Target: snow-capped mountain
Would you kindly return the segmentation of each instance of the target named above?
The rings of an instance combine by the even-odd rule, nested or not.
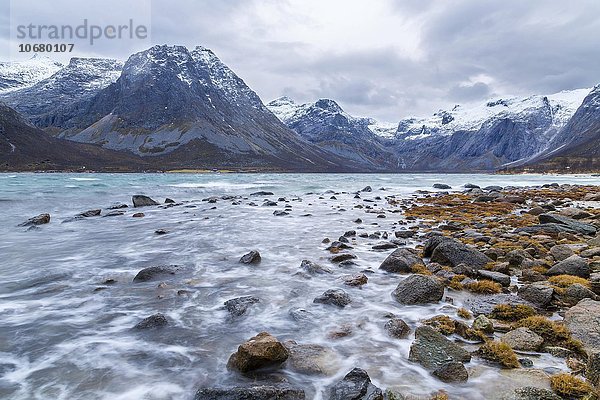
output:
[[[565,125],[581,104],[585,96],[589,93],[590,89],[576,89],[578,90],[564,91],[550,95],[536,95],[524,98],[513,97],[490,100],[477,106],[467,107],[456,105],[451,110],[441,110],[435,113],[431,117],[425,118],[412,117],[401,120],[396,133],[397,137],[407,139],[421,139],[433,135],[450,135],[458,131],[474,132],[489,124],[502,119],[510,119],[514,121],[529,121],[533,113],[543,115],[549,121],[549,127],[560,128]]]
[[[6,93],[0,95],[0,99],[27,117],[38,126],[44,128],[56,125],[56,119],[65,107],[74,102],[83,100],[90,97],[117,80],[120,75],[123,65],[121,61],[110,59],[88,58],[72,58],[68,64],[50,76],[28,87]]]
[[[15,62],[0,62],[0,93],[5,93],[31,86],[55,73],[63,67],[61,63],[54,61],[47,57],[36,55],[27,60]]]
[[[155,46],[147,50],[132,55],[123,66],[121,74],[115,82],[89,96],[77,99],[59,110],[55,110],[52,119],[39,119],[49,130],[60,131],[59,136],[75,141],[98,144],[106,148],[129,151],[142,156],[160,157],[169,165],[206,167],[212,165],[262,166],[282,168],[315,170],[352,168],[352,162],[344,164],[343,160],[306,142],[282,124],[263,104],[258,96],[230,69],[208,49],[201,47],[190,50],[181,46]]]
[[[335,101],[328,99],[321,99],[313,103],[298,104],[288,97],[282,97],[268,103],[267,107],[284,123],[302,137],[318,146],[345,158],[369,165],[372,169],[393,170],[397,167],[395,156],[382,145],[379,139],[370,128],[374,121],[370,119],[353,117],[346,113]]]

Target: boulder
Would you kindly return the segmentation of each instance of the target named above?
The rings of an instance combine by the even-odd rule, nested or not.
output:
[[[322,375],[329,376],[335,374],[339,367],[340,361],[336,353],[329,348],[316,344],[299,344],[292,340],[284,342],[284,345],[288,351],[289,355],[287,362],[288,366],[295,371],[303,374],[316,375]]]
[[[303,390],[285,386],[258,385],[252,386],[225,388],[200,388],[195,395],[194,400],[305,400],[305,394]]]
[[[522,351],[538,351],[542,345],[544,341],[544,339],[529,329],[524,327],[521,327],[508,332],[499,340],[509,345],[512,349]]]
[[[362,286],[368,283],[368,277],[363,273],[359,273],[350,276],[346,276],[342,278],[345,284],[349,286]]]
[[[358,368],[354,368],[339,382],[334,385],[330,390],[328,400],[384,400],[383,392],[372,384],[370,378],[365,370]]]
[[[527,301],[540,308],[544,308],[550,305],[553,297],[554,290],[552,287],[539,283],[532,284],[528,284],[521,286],[518,290],[518,296],[523,299]]]
[[[382,263],[379,268],[387,272],[398,273],[410,273],[413,266],[425,266],[422,260],[413,250],[406,248],[399,248],[392,252]]]
[[[509,263],[509,268],[522,268],[522,267],[526,260],[532,260],[533,256],[524,250],[522,249],[516,249],[518,250],[513,250],[506,254],[506,259]]]
[[[441,301],[444,293],[444,286],[437,280],[429,276],[416,274],[409,276],[398,284],[397,288],[393,291],[392,295],[399,303],[408,305],[415,304],[423,304]]]
[[[227,364],[228,368],[237,370],[243,373],[249,372],[260,369],[270,367],[277,367],[282,363],[286,361],[289,356],[289,352],[281,342],[267,332],[261,332],[256,336],[239,346],[237,351],[231,355]]]
[[[415,332],[415,340],[410,347],[409,360],[420,364],[425,368],[432,371],[439,368],[449,361],[464,362],[468,362],[472,359],[470,353],[455,343],[449,340],[443,335],[431,327],[424,325],[417,328]]]
[[[260,253],[256,250],[253,250],[248,253],[244,255],[240,258],[240,263],[247,264],[257,264],[261,262],[261,257]]]
[[[18,225],[18,226],[23,227],[32,226],[36,226],[46,224],[50,222],[50,214],[44,213],[31,218],[24,222]]]
[[[589,299],[583,299],[576,305],[572,307],[565,313],[564,322],[567,327],[571,332],[573,337],[583,342],[586,349],[591,349],[600,350],[600,301],[596,301]]]
[[[247,312],[248,308],[252,305],[260,302],[259,298],[252,296],[244,296],[237,298],[227,300],[224,304],[229,313],[233,316],[238,317],[243,315]]]
[[[385,330],[389,336],[394,338],[403,339],[407,338],[410,333],[410,329],[406,322],[399,318],[392,318],[386,322],[384,326]]]
[[[133,282],[146,282],[155,280],[159,278],[163,278],[176,273],[178,269],[178,267],[174,265],[169,265],[167,266],[154,266],[145,268],[138,272],[136,276],[134,277]]]
[[[134,195],[133,197],[132,195],[132,200],[134,207],[138,207],[151,206],[159,205],[159,203],[147,196],[141,195]]]
[[[435,189],[448,190],[453,188],[450,185],[437,183],[433,185],[433,188]]]
[[[168,325],[168,320],[162,313],[158,313],[145,318],[141,321],[135,325],[134,329],[142,330],[143,329],[150,329],[161,328]]]
[[[557,224],[561,225],[566,226],[575,232],[580,234],[592,236],[596,234],[597,228],[590,224],[583,223],[571,218],[556,214],[542,214],[538,216],[538,217],[541,224]]]
[[[557,245],[553,246],[550,250],[550,253],[556,261],[562,261],[571,256],[575,254],[571,247],[568,245],[561,244],[563,245]]]
[[[443,364],[432,372],[432,374],[442,381],[447,383],[458,382],[466,382],[468,379],[468,373],[463,363],[456,361],[450,361]]]
[[[562,216],[577,220],[582,219],[584,219],[592,217],[592,214],[581,209],[574,207],[567,207],[569,208],[564,208],[559,211],[559,214]]]
[[[329,289],[321,295],[317,297],[312,301],[315,303],[319,303],[333,305],[343,308],[351,303],[351,299],[349,295],[345,291],[341,289]]]
[[[494,333],[494,326],[490,319],[483,315],[484,314],[477,316],[474,320],[472,324],[472,329],[481,331],[485,333],[490,334]]]
[[[434,236],[428,240],[425,246],[425,257],[430,251],[431,257],[431,261],[446,265],[455,266],[464,263],[473,268],[477,269],[481,269],[492,260],[483,253],[464,244],[454,239],[448,238],[440,238]]]
[[[576,304],[580,301],[586,298],[590,298],[596,300],[597,297],[594,292],[593,292],[585,286],[581,284],[577,283],[578,284],[573,284],[566,288],[564,292],[561,297],[564,303],[571,306]]]
[[[589,278],[590,276],[591,270],[587,261],[581,257],[573,255],[557,263],[550,268],[546,273],[549,276],[562,275],[564,274],[578,276],[584,278]]]
[[[275,194],[273,192],[265,191],[256,191],[258,192],[251,193],[250,196],[270,196]]]

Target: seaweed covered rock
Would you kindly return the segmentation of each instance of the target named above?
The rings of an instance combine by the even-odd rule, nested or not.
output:
[[[455,343],[449,340],[434,329],[428,326],[419,326],[415,332],[415,341],[412,343],[409,354],[409,360],[417,362],[427,369],[431,370],[435,370],[441,367],[446,363],[450,361],[464,362],[468,362],[472,359],[470,353]]]

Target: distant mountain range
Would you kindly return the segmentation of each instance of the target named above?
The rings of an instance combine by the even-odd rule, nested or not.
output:
[[[7,104],[0,108],[3,123],[14,121],[0,132],[0,163],[7,169],[31,169],[36,163],[56,157],[55,168],[78,168],[85,157],[70,165],[63,151],[43,157],[44,152],[53,149],[46,140],[69,145],[63,148],[81,155],[95,148],[93,168],[144,169],[223,168],[284,171],[373,171],[388,172],[411,171],[488,171],[511,168],[598,170],[600,119],[600,87],[567,91],[545,96],[536,95],[525,98],[505,98],[488,101],[476,107],[455,106],[449,110],[441,110],[427,118],[406,118],[394,124],[348,115],[334,100],[321,99],[313,103],[299,104],[288,98],[279,98],[265,105],[257,95],[210,50],[199,46],[191,50],[180,46],[156,46],[133,55],[124,63],[117,60],[74,58],[65,66],[39,56],[24,62],[0,63],[0,101]],[[17,145],[16,134],[31,137]],[[4,132],[12,133],[9,141]],[[19,148],[18,153],[8,143]]]

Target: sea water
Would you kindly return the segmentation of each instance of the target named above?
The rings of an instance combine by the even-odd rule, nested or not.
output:
[[[443,302],[422,306],[404,306],[394,301],[390,294],[404,276],[377,272],[378,266],[392,250],[376,251],[371,248],[381,240],[356,238],[353,243],[356,265],[344,268],[330,264],[323,238],[336,239],[346,231],[391,233],[404,218],[402,214],[386,212],[387,218],[377,218],[375,211],[392,211],[384,196],[411,197],[418,190],[432,190],[433,183],[446,183],[459,190],[463,184],[518,186],[560,183],[600,185],[600,177],[535,175],[329,174],[0,174],[0,399],[191,399],[198,387],[241,385],[252,381],[226,369],[226,362],[240,344],[263,330],[283,340],[324,345],[335,352],[329,376],[304,375],[284,368],[274,377],[306,390],[308,400],[326,398],[326,389],[355,367],[366,369],[376,385],[424,395],[443,388],[453,398],[476,399],[498,398],[506,388],[529,385],[533,378],[504,371],[475,359],[467,365],[472,375],[466,384],[444,384],[407,358],[412,339],[393,339],[383,329],[388,312],[399,316],[413,328],[423,319],[443,313],[456,318],[456,309],[462,305],[463,295],[454,291],[454,304]],[[64,223],[85,210],[109,207],[121,203],[130,204],[134,194],[146,194],[162,203],[167,196],[182,204],[170,208],[150,207],[126,210],[123,216],[86,218]],[[132,284],[135,274],[146,266],[178,264],[183,272],[163,280]],[[344,288],[354,301],[344,309],[313,303],[314,298],[330,288]],[[233,319],[222,305],[226,300],[249,295],[262,299],[243,316]],[[170,325],[158,330],[143,331],[131,329],[143,318],[159,312],[167,316]],[[307,277],[298,273],[303,258],[334,268],[334,273]],[[547,355],[533,356],[534,368],[550,371],[567,370],[563,360]],[[341,278],[370,268],[369,283],[361,288],[345,286]],[[39,213],[51,213],[51,223],[32,230],[16,225]],[[238,264],[240,256],[253,249],[261,251],[262,263],[250,266]],[[290,309],[306,309],[306,320],[292,319]],[[202,201],[212,196],[241,196],[235,200]],[[355,200],[355,192],[368,185],[374,189]],[[352,330],[347,337],[332,338],[332,331]],[[273,212],[291,206],[288,216],[273,216]],[[257,191],[272,191],[274,196],[248,196]],[[265,197],[278,202],[278,206],[262,206]],[[132,218],[133,212],[144,212],[145,218]],[[370,205],[372,209],[354,208],[357,204]],[[157,229],[166,229],[167,235],[154,234]],[[105,285],[106,279],[114,279],[117,283]]]

